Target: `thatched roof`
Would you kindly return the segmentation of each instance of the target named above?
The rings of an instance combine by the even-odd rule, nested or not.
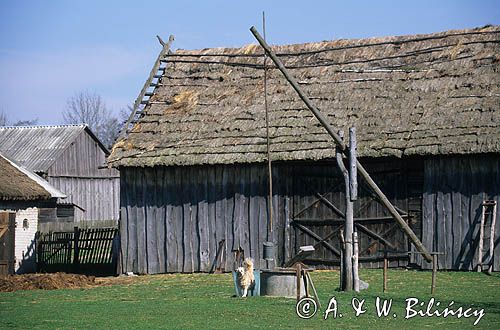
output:
[[[490,26],[477,29],[445,32],[425,35],[330,41],[273,47],[305,92],[336,128],[357,127],[358,147],[360,156],[377,157],[392,156],[500,153],[500,46],[500,26]],[[266,160],[266,132],[263,83],[263,49],[256,44],[241,48],[219,48],[188,51],[180,50],[166,56],[167,67],[142,116],[127,136],[116,143],[108,160],[112,166],[138,166],[216,164],[260,162]],[[334,157],[334,143],[269,59],[267,83],[272,160],[324,159]]]
[[[60,157],[63,152],[73,144],[79,135],[85,132],[91,136],[107,155],[108,151],[91,131],[85,123],[79,125],[36,126],[12,126],[0,127],[0,152],[10,159],[27,168],[34,172],[40,173],[41,172],[46,173],[52,164]]]
[[[52,198],[65,198],[66,196],[61,192],[52,186],[42,178],[34,173],[18,165],[0,154],[0,200],[35,200],[40,199],[44,200]]]

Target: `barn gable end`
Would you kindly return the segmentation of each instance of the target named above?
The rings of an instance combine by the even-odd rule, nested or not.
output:
[[[62,125],[56,126],[0,127],[0,152],[28,169],[41,175],[52,185],[66,193],[67,198],[59,201],[59,213],[54,209],[41,208],[42,219],[49,221],[61,218],[65,221],[85,221],[118,220],[119,180],[119,172],[114,169],[105,168],[105,159],[109,152],[86,125]]]

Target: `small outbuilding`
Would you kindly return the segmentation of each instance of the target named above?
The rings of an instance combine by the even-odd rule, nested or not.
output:
[[[18,164],[44,178],[47,182],[61,191],[68,197],[63,200],[58,200],[56,208],[39,208],[41,223],[53,222],[68,223],[67,227],[72,228],[73,224],[85,227],[91,222],[95,223],[104,221],[108,224],[116,224],[119,216],[119,171],[106,167],[106,157],[110,153],[92,132],[87,125],[62,125],[52,126],[0,127],[0,152]]]
[[[40,209],[56,209],[57,200],[66,198],[65,194],[52,186],[41,177],[6,158],[0,153],[0,274],[22,273],[35,271],[35,247],[36,241],[35,236],[38,230],[40,213]]]
[[[217,259],[228,269],[233,266],[236,251],[243,249],[246,256],[254,257],[257,269],[264,267],[263,242],[271,241],[276,247],[275,263],[279,266],[294,256],[302,245],[314,245],[317,251],[304,262],[321,268],[339,265],[340,253],[339,233],[344,223],[343,182],[335,161],[335,145],[279,71],[264,58],[262,47],[250,45],[242,48],[220,48],[162,53],[154,89],[125,136],[114,145],[108,164],[121,172],[121,240],[123,272],[149,273],[209,271]],[[500,30],[497,25],[480,28],[419,35],[350,40],[339,40],[272,47],[303,90],[334,128],[356,127],[359,159],[429,251],[442,252],[438,268],[471,270],[476,267],[480,224],[486,200],[500,202]],[[406,237],[364,183],[360,182],[359,197],[354,206],[355,225],[359,234],[360,263],[364,267],[380,267],[385,251],[390,250],[390,266],[412,265],[424,268],[430,266],[417,255],[408,256],[406,252],[413,249]],[[268,198],[266,106],[269,114],[269,132],[273,185],[271,210]],[[496,243],[493,269],[500,270],[500,248]],[[500,221],[496,221],[495,236],[500,238]]]

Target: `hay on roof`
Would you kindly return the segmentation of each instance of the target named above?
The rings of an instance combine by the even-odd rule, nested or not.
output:
[[[14,166],[6,159],[0,155],[0,200],[26,200],[47,199],[51,199],[51,194],[29,177]]]
[[[335,128],[357,127],[359,156],[375,157],[417,155],[438,155],[500,152],[500,95],[499,58],[500,27],[490,26],[485,28],[444,32],[425,35],[330,41],[273,47],[304,91]],[[108,162],[114,166],[137,166],[219,164],[260,162],[266,159],[266,135],[263,84],[264,61],[262,49],[255,44],[239,48],[218,48],[188,51],[180,50],[166,57],[167,67],[154,92],[154,103],[147,105],[138,126],[115,145]],[[298,160],[331,158],[336,154],[330,138],[279,72],[268,59],[268,93],[272,159],[277,160]]]

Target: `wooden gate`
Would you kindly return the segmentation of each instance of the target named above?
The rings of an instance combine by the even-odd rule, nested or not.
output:
[[[344,231],[345,214],[345,203],[344,182],[334,163],[329,164],[309,166],[295,166],[293,177],[293,202],[291,200],[290,223],[294,229],[292,232],[295,250],[304,245],[314,245],[316,252],[305,262],[326,267],[339,265],[341,252],[340,233]],[[360,181],[359,190],[359,198],[354,204],[354,222],[359,238],[360,263],[367,267],[381,267],[385,250],[389,252],[391,266],[402,266],[407,264],[408,260],[409,241],[397,224],[377,199],[378,198]],[[418,232],[420,228],[416,225],[420,217],[421,201],[417,191],[413,197],[413,190],[421,190],[421,186],[414,187],[404,174],[408,172],[407,166],[403,163],[396,166],[385,164],[371,164],[370,172],[381,188],[406,221]]]
[[[6,275],[14,273],[15,260],[15,213],[11,212],[0,212],[0,275]]]
[[[81,229],[76,226],[72,232],[51,232],[37,235],[37,267],[40,272],[56,272],[60,271],[100,275],[114,275],[116,272],[116,267],[118,248],[114,242],[118,242],[116,238],[118,232],[118,228],[95,228]]]

